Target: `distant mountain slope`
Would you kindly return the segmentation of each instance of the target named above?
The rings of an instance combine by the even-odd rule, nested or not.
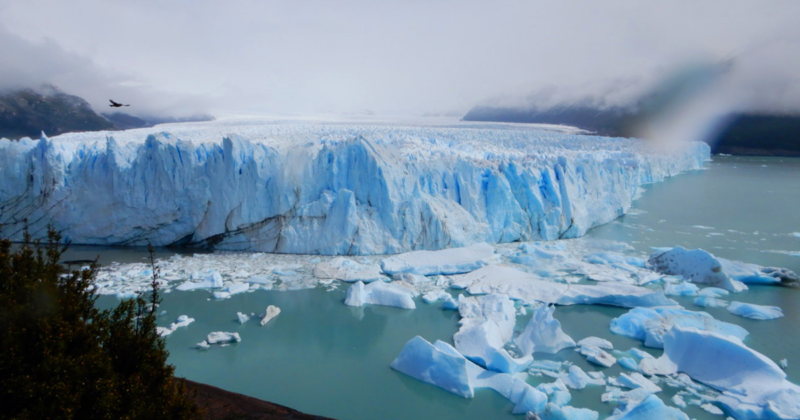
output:
[[[53,86],[44,86],[38,89],[24,89],[0,93],[0,138],[39,137],[42,131],[50,135],[56,135],[69,132],[106,130],[115,128],[113,124],[104,118],[96,114],[88,103],[82,98],[62,92]]]
[[[558,124],[575,126],[601,135],[629,137],[634,135],[633,127],[645,117],[641,114],[631,110],[620,108],[600,109],[582,105],[556,107],[548,109],[477,106],[473,108],[462,118],[466,121],[481,121]],[[714,138],[708,139],[714,153],[727,153],[741,155],[759,155],[800,156],[800,115],[737,114],[732,116],[730,122]]]
[[[85,100],[77,96],[68,94],[51,85],[44,85],[36,89],[30,88],[14,90],[0,91],[0,138],[18,139],[24,137],[38,138],[43,130],[49,136],[72,132],[126,129],[150,127],[164,123],[207,121],[215,120],[212,116],[201,114],[180,118],[169,116],[153,116],[139,117],[120,112],[98,115]]]

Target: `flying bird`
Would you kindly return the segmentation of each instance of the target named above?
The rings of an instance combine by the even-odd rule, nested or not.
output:
[[[116,107],[131,106],[128,104],[124,104],[118,103],[112,100],[108,100],[112,103],[108,106],[112,107]]]

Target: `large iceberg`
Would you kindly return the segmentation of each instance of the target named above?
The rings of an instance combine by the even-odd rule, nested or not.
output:
[[[738,420],[761,419],[800,419],[800,388],[786,380],[786,375],[777,364],[763,355],[747,347],[737,337],[723,336],[712,332],[674,326],[664,337],[664,354],[658,359],[643,359],[640,364],[642,371],[647,374],[671,375],[680,372],[686,373],[693,379],[723,392],[716,400],[727,412]]]
[[[672,308],[635,308],[619,317],[612,319],[610,329],[614,333],[642,341],[645,346],[656,348],[664,348],[664,336],[673,326],[692,327],[705,331],[711,331],[726,336],[732,336],[742,340],[749,334],[745,329],[737,325],[717,320],[705,312],[690,311],[680,308],[674,307]]]
[[[169,133],[153,128],[114,132],[74,133],[36,140],[0,141],[0,221],[3,237],[20,240],[25,219],[35,237],[44,236],[48,222],[75,244],[124,245],[182,245],[220,249],[312,254],[386,254],[464,246],[481,242],[491,243],[579,237],[592,227],[611,221],[627,211],[641,184],[655,182],[683,171],[700,168],[710,155],[705,143],[683,143],[670,153],[653,150],[641,140],[587,136],[508,125],[412,127],[408,126],[265,122],[254,120],[229,120],[210,123],[172,125]]]
[[[500,265],[491,265],[479,269],[468,274],[456,277],[451,287],[465,289],[472,294],[489,294],[494,293],[507,295],[513,299],[529,302],[539,302],[549,304],[569,305],[580,304],[600,304],[633,308],[639,306],[650,307],[654,306],[675,305],[676,302],[667,298],[661,289],[654,290],[644,287],[618,283],[604,282],[597,285],[583,285],[558,283],[535,274],[521,271],[511,267]]]
[[[696,283],[702,283],[724,289],[731,292],[739,292],[747,289],[745,283],[754,284],[768,284],[797,282],[800,278],[792,271],[784,268],[768,267],[721,258],[701,249],[689,250],[678,246],[670,249],[662,249],[652,255],[647,263],[648,267],[661,273],[673,275],[680,275]]]

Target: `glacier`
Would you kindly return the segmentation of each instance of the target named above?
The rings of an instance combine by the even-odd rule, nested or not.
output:
[[[594,226],[609,222],[627,211],[642,184],[656,182],[686,170],[699,169],[709,157],[709,146],[698,142],[679,143],[671,151],[656,151],[641,140],[590,136],[511,125],[445,125],[424,127],[383,124],[365,125],[232,119],[209,123],[171,125],[166,133],[157,128],[110,132],[75,133],[15,141],[0,138],[0,222],[3,236],[19,241],[26,223],[34,237],[42,238],[49,223],[73,244],[181,246],[301,254],[352,255],[385,254],[466,246],[482,242],[495,243],[579,237]]]

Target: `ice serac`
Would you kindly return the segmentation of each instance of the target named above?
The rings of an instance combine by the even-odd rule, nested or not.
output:
[[[640,364],[642,371],[647,374],[669,375],[679,372],[685,373],[693,379],[718,390],[722,393],[716,400],[728,414],[739,420],[760,419],[800,419],[800,388],[786,380],[786,375],[777,364],[763,355],[745,346],[739,339],[693,328],[683,328],[675,325],[664,337],[664,354],[658,359],[644,359]]]
[[[3,236],[19,240],[26,218],[35,237],[44,237],[48,222],[75,244],[122,245],[184,245],[220,249],[312,254],[390,254],[418,250],[432,250],[476,244],[576,237],[625,213],[641,184],[655,182],[687,170],[700,168],[709,155],[709,147],[702,143],[685,143],[669,154],[653,151],[640,140],[585,136],[525,127],[426,127],[269,122],[250,120],[228,120],[214,123],[175,125],[170,133],[153,133],[153,129],[65,134],[52,139],[0,141],[0,222]]]

